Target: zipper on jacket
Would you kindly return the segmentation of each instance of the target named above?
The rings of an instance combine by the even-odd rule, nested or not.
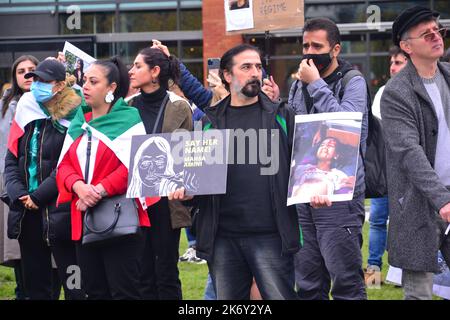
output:
[[[48,208],[47,206],[45,210],[46,212],[47,226],[46,241],[47,242],[48,246],[50,246],[49,235],[49,217]]]
[[[27,150],[29,145],[30,136],[33,130],[30,130],[26,139],[25,146],[25,152],[24,150],[25,156],[24,166],[25,172],[25,178],[26,186],[28,189],[29,185],[28,176],[27,164],[28,154]]]
[[[44,127],[42,132],[40,145],[39,147],[40,151],[39,158],[39,163],[40,177],[40,181],[41,185],[43,181],[42,172],[42,146],[43,144],[46,127],[47,121],[44,122]]]
[[[26,136],[25,145],[25,158],[24,162],[25,176],[26,187],[28,187],[28,182],[27,171],[28,173],[27,166],[27,158],[28,154],[27,150],[27,146],[29,142],[30,135],[32,131],[33,130],[30,130],[27,137]],[[26,213],[26,209],[24,209],[23,212],[22,216],[19,222],[19,232],[17,238],[18,240],[20,236],[22,228],[22,222]]]
[[[41,185],[43,181],[42,172],[42,159],[43,145],[46,128],[47,124],[47,120],[44,121],[44,126],[41,137],[41,143],[39,147],[40,151],[39,161],[40,181]],[[46,241],[48,245],[49,246],[50,246],[49,235],[49,230],[50,226],[49,221],[48,206],[46,206],[45,210],[46,214],[46,216],[45,214],[47,224],[46,237]]]
[[[281,249],[280,256],[284,255],[283,254],[283,248],[285,241],[283,242],[284,234],[280,228],[279,221],[279,214],[277,210],[275,195],[275,189],[276,179],[274,174],[269,177],[269,181],[271,193],[271,198],[272,208],[274,216],[274,222],[275,220],[277,230],[281,240]],[[273,116],[271,116],[270,131],[268,138],[270,142],[268,142],[268,148],[272,156],[274,151],[271,147],[272,135],[271,131],[275,128],[277,130],[282,131],[277,127],[276,122],[276,118],[279,109],[275,109]],[[283,132],[279,132],[279,138],[280,140],[278,144],[281,150],[281,142]],[[275,150],[279,152],[280,150]]]
[[[21,234],[22,226],[22,222],[26,213],[26,209],[24,209],[23,212],[22,216],[19,222],[19,232],[16,238],[16,240],[18,240]]]

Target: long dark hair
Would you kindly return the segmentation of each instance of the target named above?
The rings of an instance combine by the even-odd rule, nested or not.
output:
[[[31,55],[23,55],[14,61],[11,70],[11,80],[12,84],[10,90],[9,88],[9,93],[2,98],[3,102],[2,110],[1,111],[2,117],[3,119],[9,107],[9,105],[13,98],[18,96],[19,98],[24,92],[19,86],[17,82],[17,78],[16,73],[18,65],[22,62],[27,61],[31,61],[36,67],[39,63],[39,60]]]
[[[83,85],[84,69],[84,61],[81,59],[77,59],[76,66],[75,64],[75,69],[73,73],[75,75],[76,79],[76,83],[81,86]],[[77,65],[79,63],[80,68],[78,70]]]
[[[84,61],[81,59],[77,59],[76,63],[80,62],[79,63],[80,67],[80,71],[83,72],[84,66]],[[77,66],[75,64],[75,70],[78,70]]]
[[[108,85],[114,82],[117,84],[117,87],[113,94],[114,95],[114,99],[111,106],[120,98],[125,98],[128,92],[129,88],[129,80],[128,71],[126,67],[119,57],[115,56],[108,60],[96,61],[92,64],[101,66],[105,69],[106,73],[105,75],[108,81]]]
[[[150,48],[148,47],[143,49],[139,52],[143,57],[144,61],[150,69],[158,65],[160,69],[160,73],[158,77],[159,83],[161,87],[168,88],[169,86],[169,79],[172,79],[175,84],[179,85],[180,74],[179,61],[175,57],[171,56],[167,57],[161,50],[154,48]]]

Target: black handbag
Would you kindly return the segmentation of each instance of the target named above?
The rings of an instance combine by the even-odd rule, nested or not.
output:
[[[106,198],[99,201],[97,205],[86,210],[83,221],[83,231],[82,244],[101,244],[117,240],[122,237],[136,235],[139,231],[139,220],[137,204],[134,199],[128,199],[124,194]],[[91,148],[91,135],[88,131],[88,141],[85,176],[85,181],[88,182],[89,172],[89,167]]]

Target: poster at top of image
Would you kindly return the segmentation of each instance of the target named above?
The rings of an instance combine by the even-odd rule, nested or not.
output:
[[[253,17],[252,0],[224,0],[225,12],[226,27],[226,31],[242,30],[254,28]]]

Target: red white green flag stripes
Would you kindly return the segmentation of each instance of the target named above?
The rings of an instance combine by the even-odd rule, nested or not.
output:
[[[118,158],[128,169],[131,150],[131,144],[132,136],[137,135],[145,135],[146,131],[137,109],[129,106],[123,99],[119,99],[114,105],[109,113],[87,122],[84,115],[87,110],[84,108],[80,108],[72,121],[67,133],[58,163],[61,162],[72,144],[76,139],[88,131],[96,138],[103,142]],[[160,200],[160,198],[152,199],[141,199],[141,203],[146,207]],[[84,163],[86,159],[78,159],[80,163]]]
[[[128,168],[131,149],[131,139],[133,135],[146,135],[145,128],[140,117],[138,110],[129,106],[121,99],[115,103],[110,112],[102,116],[92,120],[87,123],[84,114],[86,110],[80,108],[72,121],[67,133],[59,160],[60,164],[72,143],[80,136],[89,130],[92,135],[104,143],[108,148],[112,150],[122,163]]]
[[[39,105],[31,92],[28,92],[23,94],[17,105],[17,107],[14,118],[12,122],[8,138],[8,148],[17,158],[18,154],[18,143],[19,139],[23,136],[25,131],[25,127],[32,122],[36,120],[50,118]],[[67,128],[70,124],[70,120],[62,119],[57,122],[63,126]]]

